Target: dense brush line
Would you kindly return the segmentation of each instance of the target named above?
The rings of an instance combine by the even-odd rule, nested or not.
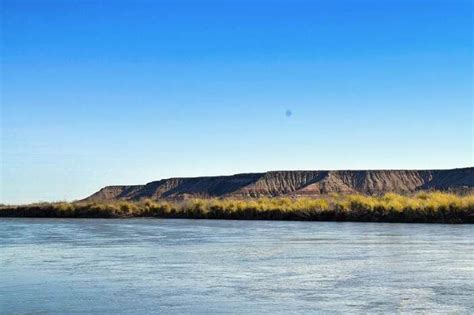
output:
[[[140,217],[214,219],[273,220],[343,221],[390,222],[459,223],[474,223],[474,195],[462,196],[438,192],[433,192],[406,196],[390,193],[383,196],[343,195],[334,194],[319,198],[272,198],[250,199],[191,199],[183,201],[162,201],[144,200],[136,202],[124,201],[106,202],[42,203],[19,206],[0,206],[0,216],[7,217],[48,217],[71,218],[117,218]]]

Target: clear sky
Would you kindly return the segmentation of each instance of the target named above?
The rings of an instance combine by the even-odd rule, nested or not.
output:
[[[139,184],[167,177],[214,175],[289,169],[413,169],[465,167],[473,165],[473,97],[472,1],[437,1],[206,1],[2,1],[1,74],[1,175],[0,203],[19,203],[43,200],[71,200],[85,197],[103,186],[113,184]]]

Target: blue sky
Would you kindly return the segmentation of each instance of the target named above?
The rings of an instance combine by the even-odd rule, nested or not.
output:
[[[213,175],[288,169],[400,169],[465,167],[473,165],[472,1],[268,1],[8,1],[2,0],[1,75],[1,177],[0,202],[19,203],[43,200],[71,200],[84,197],[108,184],[138,184],[167,177]]]

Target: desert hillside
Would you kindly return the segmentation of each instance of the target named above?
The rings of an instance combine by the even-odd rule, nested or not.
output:
[[[316,196],[332,193],[378,195],[390,192],[405,194],[427,190],[466,192],[474,191],[474,167],[445,170],[379,170],[315,171],[274,171],[263,173],[240,174],[229,176],[222,176],[183,178],[173,178],[150,182],[144,185],[124,186],[106,186],[84,200],[90,201],[122,200],[161,199],[183,199],[191,197],[230,197],[243,198],[285,196]]]

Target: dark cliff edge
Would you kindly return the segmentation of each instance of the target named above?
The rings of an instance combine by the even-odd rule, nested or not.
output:
[[[309,171],[273,171],[262,173],[239,174],[230,176],[220,176],[185,178],[172,178],[151,182],[144,185],[122,186],[107,186],[81,201],[113,201],[120,200],[137,201],[145,199],[158,200],[162,199],[213,198],[255,198],[262,197],[303,196],[307,197],[325,195],[332,193],[347,194],[381,195],[387,193],[409,194],[420,191],[428,191],[432,190],[453,192],[465,194],[474,192],[474,167],[446,170],[375,170]]]

